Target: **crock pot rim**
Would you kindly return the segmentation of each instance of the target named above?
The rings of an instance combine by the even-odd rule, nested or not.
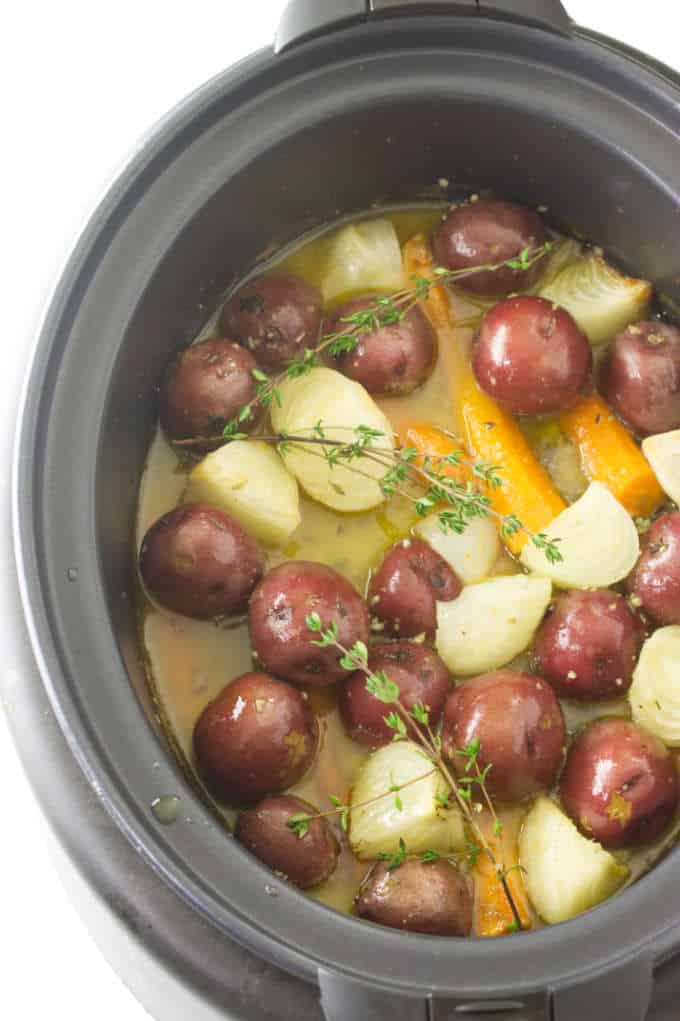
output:
[[[218,91],[223,92],[254,81],[274,61],[298,58],[302,49],[274,59],[267,50],[247,59],[195,92],[159,123],[115,182],[85,230],[56,289],[40,333],[24,389],[13,469],[13,526],[22,599],[34,650],[50,700],[71,748],[101,800],[131,841],[179,892],[227,932],[255,950],[306,978],[313,978],[317,967],[339,968],[333,959],[313,960],[312,956],[270,939],[261,931],[255,939],[217,921],[201,900],[200,890],[189,891],[185,882],[180,882],[174,872],[176,864],[167,853],[167,841],[147,823],[142,822],[144,840],[140,837],[137,824],[126,816],[124,792],[109,790],[106,776],[101,775],[94,750],[64,701],[65,687],[54,683],[60,672],[59,655],[50,646],[51,636],[42,593],[38,601],[39,574],[35,569],[38,553],[29,510],[34,481],[31,469],[34,430],[41,410],[45,371],[56,332],[63,329],[72,302],[78,300],[87,286],[87,273],[93,271],[105,234],[133,187],[163,153],[164,146],[211,105]],[[569,928],[576,933],[584,924],[582,918],[563,926],[522,937],[522,952],[560,946]],[[441,950],[439,942],[425,937],[408,937],[361,925],[394,954],[411,940],[425,941]],[[621,910],[622,899],[597,910],[617,915],[634,917],[633,902],[644,901],[645,882],[626,895],[631,909]],[[348,926],[347,939],[357,934],[358,922],[333,915],[309,900],[300,898],[307,911],[322,911],[330,924]],[[388,989],[403,984],[405,992],[423,994],[427,989],[415,987],[412,979],[393,976],[381,984]],[[653,937],[646,933],[644,939],[630,942],[623,953],[608,955],[608,965],[618,957],[634,954]],[[614,53],[623,52],[620,46],[592,33],[579,31],[580,37],[606,46]],[[654,876],[674,878],[678,863],[669,860],[657,868]],[[521,993],[530,988],[519,974],[511,990]],[[680,78],[666,68],[663,77],[677,88]],[[374,26],[347,29],[347,34],[360,34],[378,29]],[[641,54],[625,49],[626,60],[633,55],[645,66],[649,64]],[[490,991],[488,985],[470,987],[466,995]],[[304,44],[304,50],[311,51],[323,45],[323,39]],[[376,985],[374,974],[352,974]],[[500,952],[519,940],[504,942]],[[578,977],[584,977],[587,969],[580,969]],[[405,21],[398,32],[408,30]],[[160,755],[163,746],[157,742]]]

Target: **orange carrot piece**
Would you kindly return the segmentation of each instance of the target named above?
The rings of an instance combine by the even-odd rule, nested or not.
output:
[[[525,437],[513,419],[499,407],[495,401],[480,390],[473,378],[469,378],[459,387],[457,396],[465,425],[465,440],[470,453],[484,462],[496,465],[503,484],[488,494],[496,511],[503,515],[515,514],[526,529],[535,534],[542,532],[565,508],[565,503],[546,471],[537,459]],[[505,541],[509,548],[515,554],[519,553],[528,540],[526,532],[521,532]]]
[[[536,457],[523,434],[513,419],[499,407],[495,401],[479,389],[466,358],[459,357],[458,335],[452,317],[448,293],[442,285],[433,285],[422,306],[438,337],[440,358],[444,360],[452,399],[456,403],[464,430],[462,440],[468,453],[486,463],[496,465],[503,485],[487,493],[495,510],[502,515],[515,514],[526,529],[534,533],[542,532],[566,506],[549,476]],[[453,452],[461,446],[437,429],[413,425],[403,431],[402,443],[417,449],[421,455],[439,455]],[[434,265],[429,244],[424,235],[416,235],[405,244],[403,253],[406,274],[434,278]],[[505,541],[512,553],[518,554],[528,540],[526,533],[520,532]]]
[[[475,893],[475,934],[480,937],[495,937],[503,935],[509,931],[514,919],[502,885],[494,868],[486,854],[480,853],[473,870]],[[508,885],[522,921],[523,928],[531,928],[532,921],[522,874],[518,867],[518,855],[517,844],[520,816],[517,812],[502,814],[503,834],[500,839],[493,836],[493,823],[489,813],[484,811],[477,820],[498,862],[502,862],[509,871],[507,877]]]
[[[460,443],[437,428],[425,423],[410,424],[398,432],[401,447],[415,449],[419,453],[414,463],[421,467],[427,459],[432,459],[435,470],[459,482],[468,482],[472,477],[472,473],[466,462],[459,465],[439,464],[436,459],[445,457],[455,452],[466,454]]]
[[[573,409],[560,416],[560,425],[564,433],[579,449],[583,471],[587,478],[602,482],[632,515],[644,517],[654,512],[665,499],[663,492],[652,469],[631,435],[599,396],[595,394],[582,399]]]
[[[503,483],[499,488],[485,490],[494,509],[501,515],[516,514],[524,526],[534,533],[540,533],[565,508],[565,504],[549,477],[534,455],[525,438],[514,422],[498,408],[494,401],[479,390],[473,380],[460,386],[459,398],[467,427],[468,440],[467,449],[486,463],[497,465]],[[402,446],[417,449],[421,464],[425,457],[436,458],[460,450],[460,444],[441,431],[429,425],[412,424],[399,433]],[[505,539],[508,548],[514,553],[519,553],[529,537],[524,532]],[[463,465],[449,467],[443,472],[459,481],[467,481],[472,475]]]

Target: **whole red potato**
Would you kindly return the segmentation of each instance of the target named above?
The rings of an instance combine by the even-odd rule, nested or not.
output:
[[[313,762],[318,742],[318,727],[316,719],[303,695],[295,688],[264,673],[251,672],[233,680],[205,709],[195,725],[193,739],[194,754],[199,774],[214,798],[230,805],[251,804],[270,794],[281,792],[301,779]]]
[[[557,596],[536,635],[534,649],[537,672],[548,681],[562,698],[592,700],[617,698],[626,693],[632,682],[633,671],[644,636],[644,628],[640,619],[632,610],[623,596],[608,590],[573,590]]]
[[[324,882],[336,868],[340,847],[326,819],[319,817],[318,808],[301,799],[290,795],[277,795],[269,797],[239,815],[234,835],[239,842],[261,861],[274,871],[281,874],[301,889],[310,889]],[[299,816],[311,817],[305,830],[294,831],[288,824]]]
[[[631,326],[615,338],[604,362],[600,380],[600,388],[606,400],[633,431],[642,437],[680,428],[680,328],[658,321],[646,321]]]
[[[222,432],[226,424],[234,420],[245,405],[252,404],[257,394],[257,382],[254,374],[258,367],[253,355],[234,341],[218,338],[212,338],[190,346],[178,355],[169,368],[160,389],[160,422],[165,433],[172,440],[192,440],[195,447],[209,446]],[[261,409],[252,405],[250,417],[238,426],[243,431],[249,431],[259,422]]]
[[[477,762],[481,771],[489,767],[486,784],[490,795],[502,801],[519,801],[551,787],[556,779],[563,759],[566,740],[566,730],[560,705],[550,685],[529,673],[503,669],[477,677],[459,686],[449,697],[445,706],[442,730],[442,753],[460,777],[477,775],[465,769],[469,759],[461,751],[479,745]]]
[[[565,809],[582,832],[610,849],[632,847],[651,842],[664,831],[675,813],[680,792],[677,767],[671,753],[657,737],[627,719],[599,719],[585,727],[571,745],[560,785],[560,795]]]
[[[244,612],[251,594],[264,572],[265,558],[256,541],[233,519],[218,509],[207,504],[185,504],[164,515],[153,524],[145,535],[140,548],[139,561],[140,574],[149,593],[164,607],[189,617],[207,619]]]
[[[342,354],[334,360],[339,370],[352,379],[362,384],[372,394],[406,395],[420,387],[431,375],[436,359],[436,339],[430,323],[420,308],[414,304],[405,314],[401,322],[382,326],[370,332],[358,334],[355,349]],[[360,311],[375,307],[376,296],[364,296],[345,303],[334,314],[323,333],[341,333],[347,330],[346,318]]]
[[[252,595],[249,610],[249,630],[253,649],[263,667],[280,677],[297,683],[323,687],[348,676],[351,672],[340,665],[342,654],[334,645],[321,649],[315,643],[319,636],[311,631],[308,625],[308,616],[318,614],[324,629],[336,625],[338,643],[348,650],[358,641],[367,643],[369,635],[369,615],[365,602],[347,579],[330,567],[310,561],[290,561],[276,567],[268,573]]]
[[[455,865],[443,859],[428,863],[415,859],[408,859],[397,868],[390,869],[386,863],[380,862],[373,866],[364,878],[355,901],[355,911],[359,917],[386,927],[432,935],[462,937],[469,936],[472,925],[472,896],[465,878]]]
[[[450,565],[423,540],[407,538],[394,545],[370,579],[368,595],[371,612],[384,623],[386,633],[404,638],[433,633],[436,628],[436,605],[438,601],[449,601],[460,595],[462,584]]]
[[[644,610],[656,623],[665,625],[680,624],[680,512],[671,512],[658,518],[643,537],[641,555],[627,582],[628,591],[637,599]]]
[[[221,315],[221,326],[226,335],[235,339],[247,348],[267,372],[278,372],[302,355],[306,349],[315,346],[319,340],[322,312],[322,299],[319,290],[301,278],[288,274],[279,273],[259,277],[246,283],[227,302]]]
[[[418,702],[424,706],[428,714],[430,727],[437,728],[446,698],[451,689],[448,669],[438,655],[424,645],[407,641],[395,641],[373,645],[369,651],[368,666],[373,673],[383,671],[399,687],[401,704],[410,712]],[[372,747],[382,746],[393,740],[395,733],[384,720],[390,708],[368,691],[365,672],[357,670],[343,685],[339,699],[339,708],[345,728],[350,736],[359,743]]]
[[[533,254],[544,246],[547,239],[545,227],[539,215],[534,211],[510,202],[496,199],[483,199],[453,207],[444,219],[433,239],[433,250],[438,265],[456,271],[491,265],[500,267],[492,271],[485,270],[462,277],[456,281],[456,286],[470,293],[486,295],[501,295],[529,288],[537,281],[544,267],[544,258],[536,259],[528,268],[501,266],[504,262],[517,260],[525,250]]]
[[[485,314],[473,352],[473,368],[480,387],[509,411],[516,414],[533,415],[566,410],[574,404],[589,377],[592,365],[592,352],[588,340],[567,311],[540,297],[518,296],[502,301]]]

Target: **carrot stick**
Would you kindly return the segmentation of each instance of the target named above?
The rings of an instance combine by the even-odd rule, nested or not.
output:
[[[456,405],[463,432],[462,440],[468,453],[486,463],[496,465],[502,480],[501,486],[487,493],[495,510],[502,515],[515,514],[526,529],[534,533],[542,532],[566,506],[547,473],[535,456],[522,432],[512,418],[478,387],[466,358],[461,351],[460,338],[453,321],[448,294],[442,285],[435,285],[421,304],[438,337],[439,353],[448,377],[451,397]],[[430,247],[424,235],[417,235],[404,245],[404,263],[407,276],[415,274],[433,279],[434,267]],[[448,444],[447,453],[458,449],[460,445],[437,430],[413,425],[404,431],[404,440],[423,454],[441,454],[443,445]],[[512,553],[518,554],[528,539],[527,533],[519,532],[505,541]],[[428,449],[431,441],[436,449]]]
[[[425,423],[409,424],[399,432],[399,439],[402,447],[414,448],[418,453],[418,457],[414,461],[419,467],[423,466],[427,459],[432,459],[436,471],[459,482],[467,482],[473,477],[468,465],[464,463],[457,465],[446,464],[440,465],[435,459],[439,457],[443,458],[452,453],[462,449],[462,445],[437,428]]]
[[[632,437],[600,397],[595,394],[581,400],[574,408],[560,416],[560,425],[564,433],[579,449],[583,471],[587,478],[602,482],[632,515],[644,517],[654,512],[665,499],[664,495],[653,471]]]
[[[494,937],[506,934],[513,921],[511,909],[495,869],[486,854],[479,854],[473,870],[475,889],[475,932],[480,937]],[[522,872],[516,867],[518,863],[517,841],[520,815],[516,813],[502,813],[503,834],[500,839],[493,836],[493,822],[489,813],[485,812],[479,816],[477,821],[498,860],[505,862],[507,868],[513,870],[508,872],[507,880],[524,928],[531,928],[531,920]]]

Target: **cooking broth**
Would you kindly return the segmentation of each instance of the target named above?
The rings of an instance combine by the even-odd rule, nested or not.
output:
[[[230,680],[254,668],[246,622],[241,619],[215,623],[191,619],[158,607],[140,591],[140,625],[149,678],[162,722],[186,772],[202,787],[192,761],[192,730],[200,713]],[[397,495],[374,511],[354,514],[338,514],[301,494],[302,523],[284,547],[267,549],[268,568],[292,559],[317,561],[337,569],[364,595],[370,572],[394,543],[407,535],[418,519],[411,503]],[[464,324],[455,330],[452,344],[440,349],[436,367],[426,384],[409,396],[375,398],[397,432],[407,422],[424,421],[465,438],[465,423],[458,417],[451,387],[452,377],[460,381],[470,377],[469,349],[475,327],[485,304],[455,295],[455,319]],[[325,810],[332,794],[345,802],[357,773],[369,752],[346,735],[338,713],[334,688],[316,689],[307,693],[320,722],[321,748],[310,773],[290,790]],[[137,549],[151,523],[181,502],[190,466],[158,429],[151,447],[141,487],[137,528]],[[523,426],[532,446],[567,501],[573,501],[587,488],[577,453],[548,418],[530,420]],[[292,273],[320,286],[336,227],[310,240],[304,240],[267,266]],[[350,912],[359,882],[369,866],[356,860],[344,842],[338,865],[330,879],[309,893],[320,901],[340,911]],[[402,244],[419,230],[429,235],[441,217],[442,206],[419,206],[379,213],[392,221]],[[630,714],[627,700],[620,699],[610,703],[563,703],[570,731],[597,716]],[[505,846],[513,852],[525,808],[519,807],[503,811]],[[512,574],[521,571],[516,561],[503,552],[493,573]],[[220,806],[205,794],[228,828],[233,824],[235,813]],[[623,855],[635,867],[642,865],[654,848]],[[541,924],[524,900],[523,905],[535,926]],[[526,656],[511,665],[526,669]]]

